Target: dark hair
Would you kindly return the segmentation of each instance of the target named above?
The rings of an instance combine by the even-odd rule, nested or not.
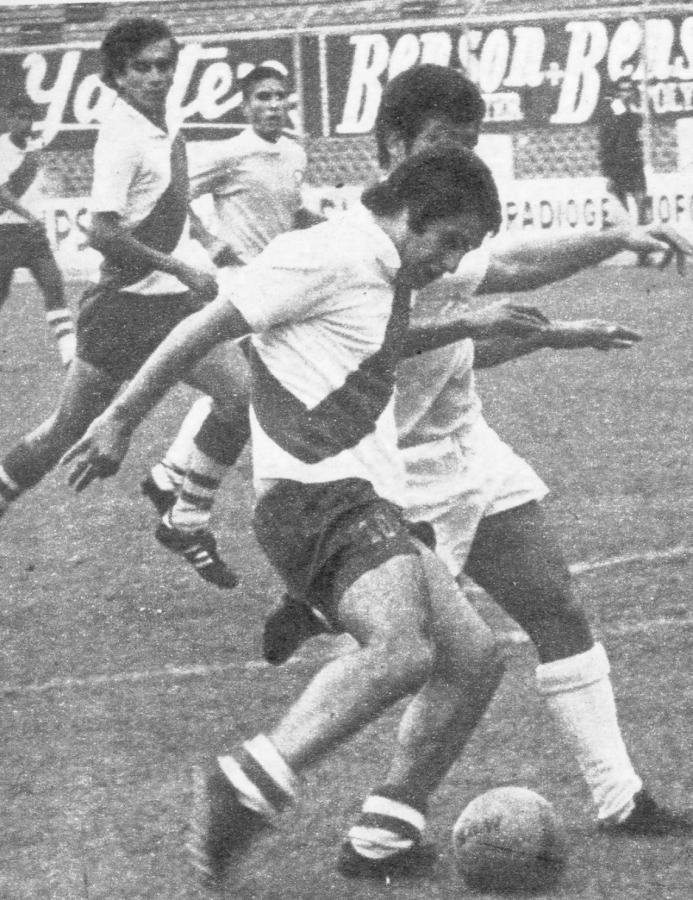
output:
[[[148,45],[161,40],[170,40],[173,46],[176,60],[179,52],[179,46],[167,24],[160,20],[148,17],[133,17],[119,20],[109,29],[104,38],[100,49],[101,57],[101,80],[109,87],[116,89],[115,77],[123,74],[129,61]]]
[[[241,82],[241,88],[244,100],[248,100],[256,85],[260,82],[269,79],[275,79],[280,81],[286,88],[288,81],[288,76],[274,66],[268,65],[259,65],[250,70],[244,77]]]
[[[414,154],[393,170],[385,180],[365,190],[362,195],[362,203],[376,215],[393,215],[405,208],[409,209],[409,225],[414,232],[421,233],[430,221],[459,215],[465,212],[475,212],[479,217],[486,232],[497,232],[501,223],[500,203],[496,186],[490,171],[484,162],[470,149],[445,147]]]
[[[421,64],[408,69],[394,77],[384,88],[375,124],[375,132],[379,164],[384,168],[390,164],[388,140],[393,134],[402,139],[409,150],[425,123],[433,116],[444,116],[456,124],[471,123],[481,123],[485,113],[485,103],[476,85],[461,71],[434,64]]]

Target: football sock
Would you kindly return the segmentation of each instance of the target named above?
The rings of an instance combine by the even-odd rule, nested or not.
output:
[[[633,809],[633,797],[642,787],[642,782],[634,770],[620,731],[612,686],[609,676],[610,668],[606,653],[602,645],[598,643],[586,652],[537,666],[536,674],[538,691],[546,698],[547,704],[561,732],[573,751],[597,808],[599,821],[623,821]]]
[[[295,802],[298,784],[297,777],[281,756],[270,739],[263,735],[259,735],[249,741],[245,742],[237,759],[229,755],[217,757],[220,767],[235,789],[240,803],[268,818],[273,818],[288,805]]]
[[[150,471],[150,475],[156,485],[160,490],[178,492],[182,484],[185,474],[185,468],[180,468],[168,460],[168,452],[166,457],[158,463],[154,465]]]
[[[185,531],[195,531],[207,525],[217,491],[228,468],[234,464],[249,439],[249,418],[246,410],[232,426],[219,418],[212,409],[205,419],[196,437],[194,447],[189,459],[187,471],[176,503],[172,509],[170,520],[173,527]]]
[[[152,468],[151,475],[156,485],[163,490],[178,491],[182,485],[194,445],[194,440],[211,409],[212,399],[205,396],[196,400],[186,415],[173,442],[168,449],[163,459]]]
[[[425,816],[423,812],[406,802],[397,798],[398,790],[382,787],[366,798],[358,822],[348,831],[348,839],[356,853],[368,859],[381,860],[409,850],[420,842],[425,828]]]
[[[63,366],[69,365],[72,361],[75,355],[76,345],[76,338],[73,319],[71,311],[66,307],[58,309],[51,309],[46,311],[46,320],[53,331],[58,345],[59,352]]]

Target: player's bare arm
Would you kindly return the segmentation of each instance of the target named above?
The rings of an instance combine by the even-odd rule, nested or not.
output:
[[[120,214],[113,212],[99,212],[94,214],[89,236],[91,245],[109,258],[125,268],[129,265],[139,265],[146,264],[160,271],[173,275],[192,290],[199,294],[202,300],[208,300],[216,296],[217,288],[216,280],[212,274],[195,268],[169,255],[158,251],[137,240],[122,224]]]
[[[693,246],[674,229],[668,226],[634,226],[624,216],[618,222],[600,232],[548,234],[528,236],[507,234],[494,240],[487,274],[477,293],[515,292],[534,289],[543,285],[564,279],[584,269],[598,264],[623,251],[639,253],[663,253],[665,257],[675,255],[680,272],[686,256],[693,255]]]
[[[62,463],[76,462],[68,481],[79,492],[96,478],[104,478],[115,474],[126,454],[133,431],[171,387],[184,377],[217,343],[242,337],[250,332],[250,326],[234,305],[224,298],[219,298],[180,323],[156,349],[132,380],[127,388],[90,426],[83,437],[64,455]]]
[[[552,321],[540,330],[528,335],[516,337],[506,335],[475,342],[475,351],[474,364],[475,368],[489,368],[544,348],[559,349],[573,349],[590,348],[606,351],[613,349],[629,349],[643,338],[637,331],[617,323],[596,319],[567,321]]]
[[[521,339],[526,335],[531,341],[531,336],[540,333],[549,321],[537,308],[500,301],[476,310],[462,309],[458,311],[452,305],[443,313],[437,312],[435,318],[428,322],[423,319],[421,311],[417,310],[417,325],[410,327],[403,355],[410,356],[429,351],[466,338],[482,339],[502,335],[513,335]]]

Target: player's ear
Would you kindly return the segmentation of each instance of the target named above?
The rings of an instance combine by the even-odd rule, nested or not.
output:
[[[393,168],[403,162],[408,157],[407,149],[404,140],[395,134],[392,134],[387,137],[386,142],[387,149],[390,157],[390,161],[389,168]]]

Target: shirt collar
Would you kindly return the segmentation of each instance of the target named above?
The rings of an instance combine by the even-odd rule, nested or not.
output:
[[[130,119],[138,132],[158,137],[174,137],[177,130],[175,124],[175,120],[170,111],[166,111],[167,131],[163,130],[127,102],[122,97],[118,96],[115,101],[114,107],[114,111],[118,115],[126,119]]]
[[[402,265],[399,253],[392,240],[377,222],[373,214],[359,202],[353,207],[351,211],[359,229],[368,236],[369,241],[375,252],[375,256],[387,271],[389,279],[393,281]]]
[[[260,136],[251,126],[246,126],[242,133],[245,143],[252,148],[258,149],[266,153],[279,153],[281,149],[282,136],[275,142],[268,141]]]

